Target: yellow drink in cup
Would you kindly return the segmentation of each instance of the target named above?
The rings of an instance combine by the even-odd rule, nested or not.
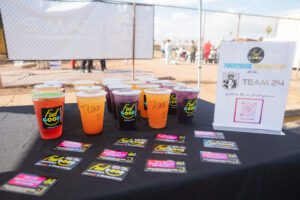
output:
[[[83,130],[87,135],[93,135],[102,133],[103,129],[104,109],[106,92],[102,90],[93,90],[91,91],[83,91],[76,93],[77,95],[78,106],[79,108],[82,122]]]
[[[139,99],[138,110],[139,108],[141,117],[146,118],[148,118],[148,111],[146,97],[144,90],[147,89],[155,88],[159,88],[160,86],[156,84],[142,84],[137,86],[139,90],[141,90],[140,96]]]
[[[146,89],[145,92],[147,100],[148,115],[149,121],[149,126],[152,128],[158,129],[165,128],[166,126],[167,118],[168,116],[169,100],[172,90],[163,88],[155,88],[151,89]]]

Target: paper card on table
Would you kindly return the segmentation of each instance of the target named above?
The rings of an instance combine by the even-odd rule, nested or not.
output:
[[[48,189],[54,185],[57,180],[56,178],[36,175],[24,173],[20,173],[14,177],[4,184],[0,186],[0,190],[19,193],[27,194],[31,195],[42,196]]]
[[[86,170],[82,172],[82,175],[84,175],[96,177],[109,179],[121,181],[125,178],[128,173],[130,169],[130,167],[128,167],[104,163],[95,162],[89,166]]]
[[[59,150],[75,152],[84,152],[89,149],[92,145],[92,144],[77,142],[64,140],[64,141],[60,143],[57,147],[53,148],[56,150]]]
[[[238,150],[237,144],[234,142],[230,141],[214,140],[204,139],[203,142],[204,147],[214,148],[227,149],[234,150]]]
[[[157,133],[156,140],[158,141],[167,142],[180,143],[184,143],[185,141],[185,136],[181,135],[172,135],[160,133],[158,135]]]
[[[120,151],[107,149],[103,149],[105,150],[97,157],[98,159],[114,161],[120,162],[133,163],[136,157],[136,153],[132,152]]]
[[[182,146],[168,145],[164,145],[158,144],[160,145],[155,145],[153,149],[153,152],[151,153],[161,154],[178,155],[187,155],[186,152],[186,147]]]
[[[165,160],[152,160],[150,159],[146,161],[146,165],[145,170],[147,172],[158,172],[175,173],[187,173],[186,166],[185,162],[183,161]]]
[[[66,170],[71,170],[76,166],[77,166],[82,159],[82,158],[66,156],[56,155],[50,155],[41,160],[34,164],[37,166],[40,166],[52,168],[56,168]]]
[[[145,147],[147,143],[147,139],[131,138],[122,137],[117,140],[118,141],[113,144],[115,145],[126,146],[135,147],[139,147],[143,148]]]
[[[225,139],[224,134],[221,132],[205,131],[194,131],[194,136],[197,138],[201,138],[216,139]]]
[[[200,153],[201,161],[208,162],[220,163],[231,164],[241,164],[239,159],[237,155],[236,154],[226,153],[211,152],[207,151],[200,151]]]

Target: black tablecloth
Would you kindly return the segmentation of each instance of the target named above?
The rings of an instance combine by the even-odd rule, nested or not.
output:
[[[131,199],[135,200],[160,199],[242,199],[271,199],[300,199],[300,136],[286,131],[286,136],[280,136],[244,133],[224,132],[226,140],[235,141],[239,147],[239,151],[204,148],[202,139],[196,139],[193,135],[194,130],[212,130],[213,113],[214,105],[201,100],[198,105],[196,117],[192,126],[178,124],[175,116],[169,116],[166,129],[157,131],[149,128],[145,119],[138,119],[138,131],[121,131],[115,128],[115,122],[111,114],[106,112],[104,123],[104,134],[96,136],[87,136],[82,133],[80,117],[76,104],[68,104],[65,108],[65,120],[63,136],[57,140],[49,141],[41,140],[38,133],[36,121],[32,106],[5,107],[0,108],[0,157],[1,161],[0,168],[0,184],[4,183],[19,172],[23,172],[56,177],[58,181],[43,197],[37,197],[0,191],[0,199],[58,199]],[[136,151],[138,155],[134,164],[113,163],[131,167],[131,171],[122,182],[86,176],[82,176],[81,172],[89,166],[92,162],[97,161],[96,156],[105,148]],[[158,132],[173,134],[182,134],[186,136],[186,144],[188,156],[160,155],[151,153],[154,144],[159,144],[154,139]],[[176,174],[144,172],[146,159],[165,159],[184,160],[187,165],[188,174]],[[84,158],[77,167],[70,171],[34,166],[34,163],[52,153],[81,157]],[[200,162],[199,150],[237,153],[242,164],[238,165],[219,164]],[[70,152],[56,151],[52,149],[64,139],[75,141],[85,142],[95,144],[84,154]],[[132,136],[149,139],[148,143],[145,149],[130,147],[117,147],[112,145],[119,136]]]

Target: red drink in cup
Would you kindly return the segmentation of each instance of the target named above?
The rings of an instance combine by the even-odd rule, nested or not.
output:
[[[47,139],[45,140],[54,139],[60,137],[62,133],[63,124],[64,102],[65,98],[63,92],[37,92],[32,95],[33,100],[34,108],[36,115],[39,128],[40,136],[41,134],[42,139]]]

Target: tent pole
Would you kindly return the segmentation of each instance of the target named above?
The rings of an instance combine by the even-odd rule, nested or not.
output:
[[[135,39],[136,25],[136,5],[137,4],[133,3],[133,32],[132,36],[133,34],[132,42],[133,40],[132,45],[132,80],[135,80],[135,41],[136,43]]]
[[[202,55],[201,57],[202,53],[202,0],[199,0],[199,32],[198,49],[199,53],[198,58],[198,67],[197,65],[198,75],[197,80],[198,84],[198,88],[200,91],[201,85],[201,71],[202,59]],[[198,97],[200,98],[200,93],[199,91]]]

